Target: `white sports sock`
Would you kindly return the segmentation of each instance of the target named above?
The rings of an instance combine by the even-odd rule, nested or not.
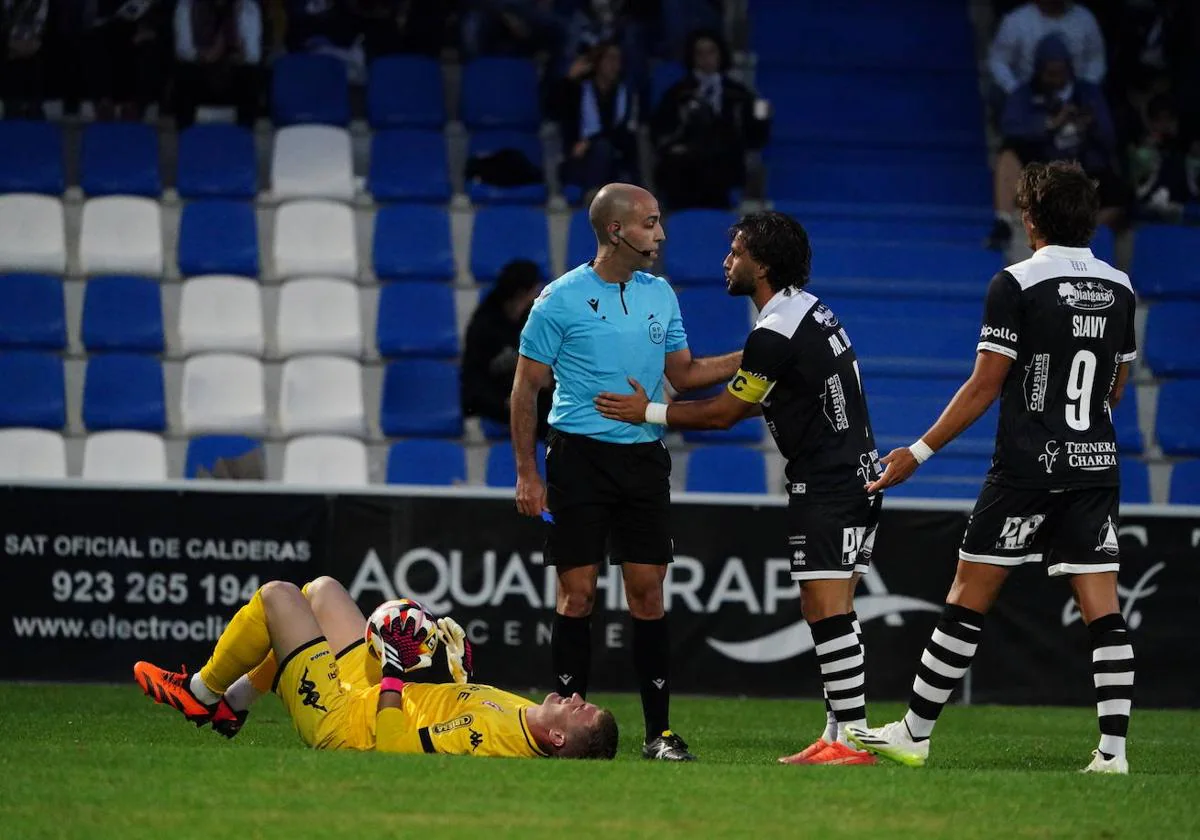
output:
[[[225,695],[226,702],[236,711],[245,711],[263,695],[256,689],[247,676],[243,675],[231,685]]]
[[[199,672],[192,675],[189,684],[189,689],[194,696],[202,703],[206,705],[212,705],[216,703],[221,699],[221,695],[215,693],[206,685],[200,677]]]
[[[826,719],[826,725],[821,737],[825,742],[832,742],[836,740],[838,736],[838,726],[836,718],[829,703],[827,694],[823,685],[823,694],[825,697]]]

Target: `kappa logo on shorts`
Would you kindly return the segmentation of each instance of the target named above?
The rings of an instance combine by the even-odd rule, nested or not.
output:
[[[1110,515],[1101,527],[1098,536],[1098,544],[1095,550],[1106,554],[1110,556],[1116,556],[1119,552],[1119,545],[1117,529]]]
[[[309,668],[306,667],[299,683],[297,694],[303,697],[302,704],[322,712],[327,712],[326,707],[320,705],[320,694],[316,689],[316,685],[314,681],[309,678]]]
[[[1019,550],[1028,548],[1034,536],[1041,525],[1045,520],[1045,514],[1036,514],[1026,517],[1007,517],[995,545],[996,548],[1010,550]]]

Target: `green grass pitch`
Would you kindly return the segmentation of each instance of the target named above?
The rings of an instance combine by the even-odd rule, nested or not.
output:
[[[938,728],[928,768],[916,770],[890,766],[834,768],[782,767],[774,759],[811,741],[824,717],[818,702],[677,697],[672,718],[702,760],[692,765],[661,765],[640,760],[640,708],[634,695],[601,695],[593,698],[614,710],[622,727],[621,753],[614,763],[535,761],[315,752],[303,748],[274,697],[260,701],[244,731],[231,742],[187,724],[171,709],[156,707],[134,687],[0,684],[0,838],[303,838],[462,837],[466,838],[701,837],[1130,838],[1200,837],[1199,711],[1135,711],[1131,729],[1131,777],[1080,776],[1096,740],[1092,709],[950,707]],[[880,703],[871,708],[872,723],[893,719],[900,706]]]

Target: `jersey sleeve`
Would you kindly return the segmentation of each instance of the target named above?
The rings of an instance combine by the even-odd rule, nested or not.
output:
[[[427,727],[419,728],[413,726],[411,719],[400,707],[386,707],[378,711],[376,719],[376,751],[394,753],[430,753],[435,752]]]
[[[741,367],[727,386],[727,390],[734,396],[748,403],[757,404],[765,400],[774,386],[781,372],[789,362],[794,351],[788,338],[770,329],[756,328],[749,335],[744,346]]]
[[[665,345],[665,352],[671,353],[688,347],[687,337],[682,318],[677,296],[674,290],[668,284],[667,288],[670,296],[671,312],[667,326]]]
[[[1008,272],[1000,272],[991,280],[987,292],[983,322],[976,351],[988,351],[998,353],[1014,360],[1018,358],[1018,352],[1020,317],[1020,287]]]
[[[553,365],[557,359],[563,341],[564,331],[558,306],[549,285],[534,303],[520,337],[519,354],[543,364]]]
[[[1119,363],[1126,363],[1134,361],[1137,357],[1137,346],[1135,328],[1136,300],[1132,294],[1129,294],[1129,310],[1127,318],[1125,332],[1118,356]]]

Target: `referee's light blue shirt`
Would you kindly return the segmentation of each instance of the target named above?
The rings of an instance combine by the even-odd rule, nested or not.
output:
[[[638,271],[624,284],[604,282],[588,264],[581,265],[546,286],[535,302],[520,338],[520,354],[551,367],[557,382],[548,423],[563,432],[588,436],[611,443],[649,443],[662,439],[664,427],[652,424],[630,424],[604,418],[594,408],[593,399],[599,392],[632,393],[626,377],[632,376],[642,384],[652,401],[662,401],[665,354],[688,347],[676,294],[664,278]]]

